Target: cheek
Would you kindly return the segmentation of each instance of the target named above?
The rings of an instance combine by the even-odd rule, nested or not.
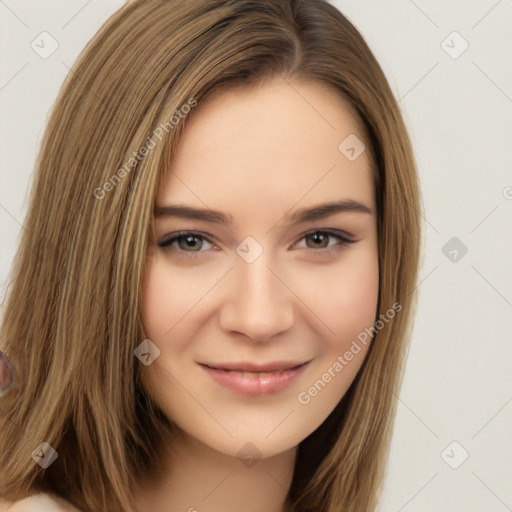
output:
[[[157,260],[147,263],[143,289],[142,312],[142,318],[146,336],[154,341],[161,340],[177,321],[179,310],[183,301],[178,300],[176,292],[176,276],[169,282],[163,267]]]
[[[322,269],[317,269],[314,273],[303,272],[297,281],[298,295],[304,298],[305,303],[323,324],[322,330],[325,334],[322,338],[326,345],[328,350],[340,350],[346,345],[365,328],[374,324],[377,314],[377,309],[379,290],[379,269],[376,251],[369,250],[350,253],[342,264],[335,266],[326,266]]]
[[[305,416],[317,419],[311,423],[310,427],[315,428],[323,421],[347,391],[357,374],[368,352],[372,338],[370,329],[376,321],[379,290],[379,274],[378,257],[376,251],[367,250],[346,257],[345,264],[335,268],[331,267],[321,275],[317,272],[314,276],[310,276],[309,283],[303,282],[309,291],[308,301],[316,316],[322,320],[324,335],[320,337],[317,358],[313,365],[308,379],[297,398],[299,403],[305,408]]]
[[[324,298],[321,303],[319,295],[314,303],[324,304],[318,314],[329,328],[326,336],[322,337],[318,352],[318,356],[296,398],[300,406],[305,429],[312,432],[326,419],[346,393],[357,375],[367,355],[371,342],[371,334],[369,330],[376,322],[379,286],[378,261],[373,264],[366,264],[361,272],[354,270],[350,275],[341,270],[339,275],[332,275],[322,294]]]
[[[158,343],[164,343],[172,337],[176,329],[180,330],[187,326],[191,327],[190,314],[209,291],[215,281],[215,276],[205,274],[199,267],[186,270],[177,271],[165,261],[165,257],[155,256],[147,262],[143,287],[142,310],[142,319],[146,336]]]
[[[379,290],[379,280],[378,263],[374,266],[366,266],[363,272],[355,272],[344,281],[345,285],[341,285],[341,291],[332,290],[334,296],[337,292],[339,297],[337,307],[330,312],[333,317],[335,325],[334,330],[340,334],[339,340],[343,341],[342,346],[347,344],[347,337],[351,339],[355,337],[366,328],[374,324],[377,314],[377,310]]]

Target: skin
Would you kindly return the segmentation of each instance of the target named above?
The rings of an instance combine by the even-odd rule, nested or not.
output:
[[[139,511],[278,512],[289,510],[285,499],[291,482],[297,445],[321,424],[345,394],[361,366],[370,344],[363,348],[306,404],[299,403],[298,394],[308,390],[349,348],[360,332],[375,323],[379,284],[376,203],[368,150],[350,162],[337,146],[351,133],[363,141],[365,136],[347,104],[335,91],[320,83],[276,79],[255,91],[239,88],[217,93],[191,112],[185,130],[157,198],[157,205],[179,204],[222,211],[233,216],[232,226],[167,216],[156,217],[152,225],[142,304],[145,334],[162,352],[149,366],[140,365],[146,390],[181,431],[171,437],[162,458],[166,468],[158,478],[140,479]],[[272,361],[310,362],[288,389],[271,395],[245,396],[216,384],[198,362],[238,362],[243,361],[266,363]],[[354,201],[367,206],[373,213],[339,212],[325,218],[296,225],[286,220],[297,210],[336,200]],[[235,249],[250,235],[264,251],[250,264],[240,256]],[[163,249],[157,245],[165,236],[178,231],[200,231],[204,236],[187,242],[186,237]],[[248,443],[252,443],[256,463],[249,468],[237,454]],[[342,247],[336,236],[321,236],[325,229],[335,231],[355,242]],[[247,253],[255,254],[253,244]]]

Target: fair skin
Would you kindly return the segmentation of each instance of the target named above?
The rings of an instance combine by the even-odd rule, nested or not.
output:
[[[14,503],[10,503],[0,499],[0,512],[81,512],[70,504],[70,503],[58,496],[50,493],[37,493],[37,494],[21,500]]]
[[[218,93],[192,111],[156,202],[159,207],[177,205],[219,211],[233,218],[231,224],[171,216],[160,210],[151,227],[152,238],[144,277],[143,316],[145,335],[161,352],[149,366],[140,365],[148,392],[181,433],[170,439],[162,456],[166,466],[159,479],[140,477],[136,509],[141,512],[283,512],[289,509],[285,499],[291,483],[297,446],[327,418],[350,386],[364,360],[369,344],[334,374],[332,368],[361,331],[375,322],[379,283],[376,206],[368,150],[352,162],[337,147],[350,133],[365,138],[346,104],[336,92],[319,83],[277,79],[254,92],[242,88]],[[247,362],[263,366],[273,362],[282,376],[285,366],[294,377],[283,387],[265,387],[272,380],[268,373],[249,369],[236,380],[247,392],[224,385],[217,377],[230,374]],[[356,202],[363,207],[293,224],[291,217],[297,211],[336,201]],[[331,369],[326,385],[305,404],[297,399]],[[177,231],[194,232],[163,246]],[[354,241],[344,246],[335,235]],[[246,380],[259,377],[260,388]],[[227,363],[236,367],[221,371]]]

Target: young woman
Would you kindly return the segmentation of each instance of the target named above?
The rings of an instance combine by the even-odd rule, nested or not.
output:
[[[398,107],[382,71],[361,35],[337,9],[323,0],[135,0],[116,12],[87,46],[64,85],[49,122],[37,165],[36,178],[2,323],[1,340],[0,496],[5,510],[41,510],[44,499],[51,509],[114,512],[125,511],[364,512],[375,510],[382,485],[399,387],[416,303],[415,292],[420,253],[421,200],[410,141]]]

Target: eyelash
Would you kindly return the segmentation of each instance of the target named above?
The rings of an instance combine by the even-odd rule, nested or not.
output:
[[[315,254],[322,256],[327,256],[342,250],[354,242],[337,232],[334,232],[329,230],[317,229],[303,234],[299,241],[309,236],[316,234],[321,234],[330,236],[339,240],[341,242],[327,249],[317,248],[319,249],[309,248]],[[194,237],[201,240],[205,240],[209,243],[213,244],[210,239],[201,233],[188,231],[182,231],[169,234],[157,243],[159,247],[165,250],[170,250],[172,244],[180,239],[188,237]],[[194,251],[190,252],[181,250],[178,250],[179,257],[182,257],[186,259],[197,259],[204,251]]]

